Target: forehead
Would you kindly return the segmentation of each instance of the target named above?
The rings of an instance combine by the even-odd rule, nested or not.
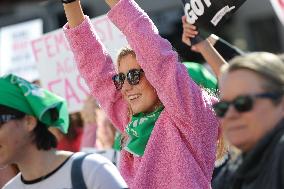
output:
[[[134,69],[139,69],[141,68],[136,59],[133,55],[129,54],[129,55],[124,56],[119,63],[118,72],[123,73],[127,73],[129,70]]]
[[[263,86],[265,82],[265,80],[263,79],[257,74],[251,71],[243,69],[239,70],[236,70],[222,75],[221,78],[219,85],[220,93],[220,98],[223,99],[230,100],[240,95],[252,94],[259,93],[264,91]]]

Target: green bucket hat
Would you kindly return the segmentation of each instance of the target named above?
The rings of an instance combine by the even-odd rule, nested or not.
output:
[[[192,79],[196,83],[206,89],[207,89],[208,92],[213,92],[213,94],[217,92],[218,87],[217,85],[217,81],[216,77],[211,74],[204,66],[198,63],[190,62],[184,62],[183,64],[186,66],[188,73]]]
[[[45,89],[39,87],[13,74],[9,74],[0,78],[0,104],[18,110],[27,114],[36,117],[40,121],[49,127],[56,127],[62,131],[63,133],[67,133],[69,124],[69,118],[68,114],[66,101],[62,98],[52,93]]]

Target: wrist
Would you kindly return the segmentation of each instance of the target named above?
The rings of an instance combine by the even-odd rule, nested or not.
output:
[[[208,39],[206,39],[202,41],[195,45],[199,47],[198,48],[200,52],[205,51],[209,48],[211,44]]]

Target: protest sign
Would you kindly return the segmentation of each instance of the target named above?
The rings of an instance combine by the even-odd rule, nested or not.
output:
[[[191,44],[195,44],[208,37],[211,33],[215,33],[233,14],[246,0],[182,0],[184,5],[184,9],[186,18],[188,23],[195,25],[199,31],[199,35],[191,40]]]
[[[40,80],[43,87],[48,89],[53,92],[66,99],[70,113],[80,111],[83,105],[83,103],[89,93],[89,90],[79,73],[76,66],[72,52],[61,28],[60,29],[46,34],[40,38],[32,41],[32,46],[33,52],[38,68],[40,75]],[[110,21],[107,17],[104,15],[91,20],[99,36],[107,49],[113,60],[115,60],[117,52],[119,49],[127,44],[125,37],[122,34]]]
[[[30,43],[31,40],[38,38],[42,35],[43,25],[43,21],[40,19],[32,20],[13,25],[5,26],[0,29],[0,75],[12,73],[19,76],[24,78],[29,81],[33,81],[38,79],[39,75],[34,59]]]
[[[270,0],[271,3],[275,11],[278,16],[279,19],[284,26],[284,0]]]

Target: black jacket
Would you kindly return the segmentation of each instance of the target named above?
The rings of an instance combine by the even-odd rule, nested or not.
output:
[[[212,182],[212,188],[215,189],[284,189],[284,118],[274,129],[261,139],[255,147],[250,151],[243,155],[241,155],[233,161],[229,161],[222,169]]]

